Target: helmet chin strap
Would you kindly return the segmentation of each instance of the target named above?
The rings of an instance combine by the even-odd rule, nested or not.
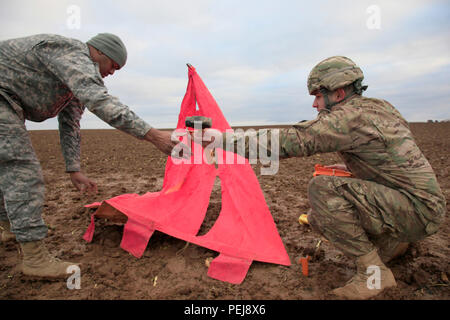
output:
[[[336,102],[331,103],[329,99],[329,95],[330,91],[324,88],[321,88],[320,91],[322,94],[324,98],[325,105],[325,109],[328,109],[326,110],[331,111],[331,108],[338,103]]]
[[[330,111],[332,107],[347,100],[351,97],[356,94],[361,95],[363,91],[365,91],[366,90],[368,86],[366,85],[363,86],[361,83],[361,79],[353,83],[353,88],[352,92],[348,93],[342,100],[334,102],[330,102],[329,98],[329,94],[332,92],[325,88],[321,88],[320,91],[323,95],[325,104],[325,108]]]

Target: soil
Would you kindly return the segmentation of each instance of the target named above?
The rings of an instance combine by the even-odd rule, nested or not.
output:
[[[80,194],[72,185],[65,169],[60,149],[58,131],[44,131],[29,131],[38,157],[41,161],[46,187],[46,199],[43,217],[49,227],[48,237],[43,240],[51,252],[60,259],[81,263],[81,290],[68,290],[66,281],[29,280],[23,277],[17,267],[20,258],[17,243],[0,243],[0,299],[34,300],[39,299],[135,299],[142,300],[215,299],[330,300],[335,298],[327,292],[344,284],[355,272],[354,262],[342,254],[308,226],[298,224],[298,216],[308,210],[307,187],[316,163],[327,165],[339,162],[336,154],[326,154],[281,160],[278,173],[271,176],[260,175],[260,163],[253,166],[268,205],[292,263],[289,267],[258,262],[253,262],[243,283],[236,286],[207,277],[205,261],[218,253],[159,232],[154,233],[142,258],[138,259],[120,248],[123,226],[111,223],[105,219],[97,219],[93,242],[87,243],[82,237],[90,222],[91,209],[86,209],[84,205],[128,193],[159,192],[162,187],[166,158],[149,143],[143,142],[116,130],[82,130],[82,172],[98,183],[99,193],[91,196]],[[397,280],[397,287],[386,290],[373,299],[394,300],[449,300],[450,252],[449,243],[450,221],[447,213],[439,232],[411,246],[405,255],[388,264]],[[447,200],[447,211],[450,205],[450,122],[434,123],[412,123],[411,128],[418,144],[433,167]],[[211,203],[200,233],[205,233],[212,225],[220,211],[220,189],[215,188],[211,197]],[[310,255],[308,276],[303,276],[299,258]]]

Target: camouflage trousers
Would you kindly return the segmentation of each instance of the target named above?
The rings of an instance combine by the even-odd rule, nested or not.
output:
[[[359,179],[329,176],[317,176],[310,181],[308,188],[308,196],[312,211],[308,216],[308,220],[312,228],[320,233],[347,256],[358,257],[368,253],[380,245],[385,245],[394,241],[403,242],[414,242],[426,237],[425,227],[418,215],[411,200],[399,191],[374,182]]]
[[[46,237],[47,233],[47,227],[42,218],[42,213],[45,192],[42,172],[40,164],[33,149],[30,138],[23,122],[5,100],[0,95],[0,220],[9,220],[11,225],[11,231],[15,234],[17,241],[22,242],[39,240]]]

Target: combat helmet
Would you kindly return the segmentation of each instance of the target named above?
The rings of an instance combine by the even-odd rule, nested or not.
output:
[[[328,93],[351,84],[353,84],[353,89],[354,93],[360,94],[368,87],[362,85],[362,80],[364,79],[364,75],[361,69],[349,58],[342,56],[332,56],[318,63],[311,71],[308,77],[307,84],[309,93],[312,95],[318,91],[322,92],[324,95],[327,108],[330,109],[335,104],[328,104]]]

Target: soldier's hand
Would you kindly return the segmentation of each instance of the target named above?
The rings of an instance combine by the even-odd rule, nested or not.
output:
[[[344,164],[333,164],[335,165],[331,165],[325,166],[325,168],[334,169],[348,171],[350,171],[346,168],[348,167]]]
[[[203,148],[205,148],[209,145],[215,142],[215,136],[212,134],[218,132],[217,129],[210,129],[206,128],[208,129],[202,129],[201,135],[199,139],[198,135],[197,137],[195,136],[199,134],[198,133],[194,131],[189,131],[190,136],[191,134],[191,139],[194,143],[198,141],[199,142],[201,142]]]
[[[96,183],[88,178],[83,174],[80,172],[71,172],[70,175],[71,180],[73,184],[77,189],[83,193],[87,192],[86,191],[90,194],[95,194],[98,192],[97,185]]]
[[[163,131],[153,128],[152,129],[148,131],[146,135],[145,134],[144,139],[152,143],[162,152],[167,155],[171,155],[171,152],[173,148],[177,145],[177,143],[171,140],[171,132],[167,131]]]

